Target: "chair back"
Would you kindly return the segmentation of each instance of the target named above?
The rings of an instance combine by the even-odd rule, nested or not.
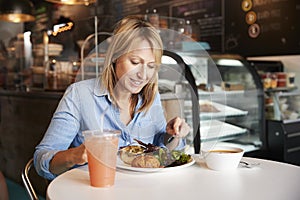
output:
[[[22,175],[22,180],[26,190],[31,200],[37,200],[39,199],[37,194],[32,184],[30,177],[30,171],[33,165],[33,158],[31,158],[26,164],[22,172],[21,177]]]

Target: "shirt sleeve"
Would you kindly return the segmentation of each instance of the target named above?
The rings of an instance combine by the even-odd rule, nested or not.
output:
[[[57,176],[49,171],[49,164],[54,155],[59,151],[68,149],[79,131],[80,123],[80,104],[78,94],[76,88],[72,84],[66,91],[59,104],[52,118],[48,128],[41,142],[36,147],[34,154],[34,165],[38,174],[43,177],[50,180],[54,179]]]

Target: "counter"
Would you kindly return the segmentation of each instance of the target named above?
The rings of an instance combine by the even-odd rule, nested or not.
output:
[[[9,96],[20,97],[24,97],[36,99],[36,98],[51,99],[60,99],[62,97],[63,93],[64,92],[49,92],[39,91],[25,92],[21,91],[5,90],[0,90],[0,96]]]

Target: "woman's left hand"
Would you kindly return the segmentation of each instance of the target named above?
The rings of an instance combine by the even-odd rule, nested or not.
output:
[[[166,129],[166,130],[168,134],[173,136],[174,137],[180,137],[180,138],[184,137],[188,134],[190,130],[190,126],[184,121],[186,120],[179,117],[176,117],[174,118],[168,122]]]

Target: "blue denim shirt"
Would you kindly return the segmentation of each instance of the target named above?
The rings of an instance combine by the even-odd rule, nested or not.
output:
[[[153,104],[147,113],[144,112],[135,114],[131,122],[127,125],[123,124],[120,119],[119,109],[112,105],[107,91],[101,90],[100,86],[101,82],[99,78],[81,81],[73,84],[68,87],[57,108],[53,116],[49,126],[42,140],[39,145],[37,145],[34,155],[34,161],[35,167],[39,175],[48,179],[54,179],[56,176],[49,171],[49,162],[58,151],[66,150],[70,147],[76,147],[83,143],[84,139],[81,131],[88,130],[100,129],[100,121],[101,115],[108,106],[108,108],[105,114],[103,128],[106,129],[121,130],[121,135],[119,139],[119,147],[128,145],[135,141],[132,139],[138,139],[146,143],[152,143],[158,146],[164,146],[164,136],[166,132],[166,122],[160,100],[160,96],[158,93],[156,96]],[[138,109],[141,104],[141,99],[139,99],[137,107]]]

